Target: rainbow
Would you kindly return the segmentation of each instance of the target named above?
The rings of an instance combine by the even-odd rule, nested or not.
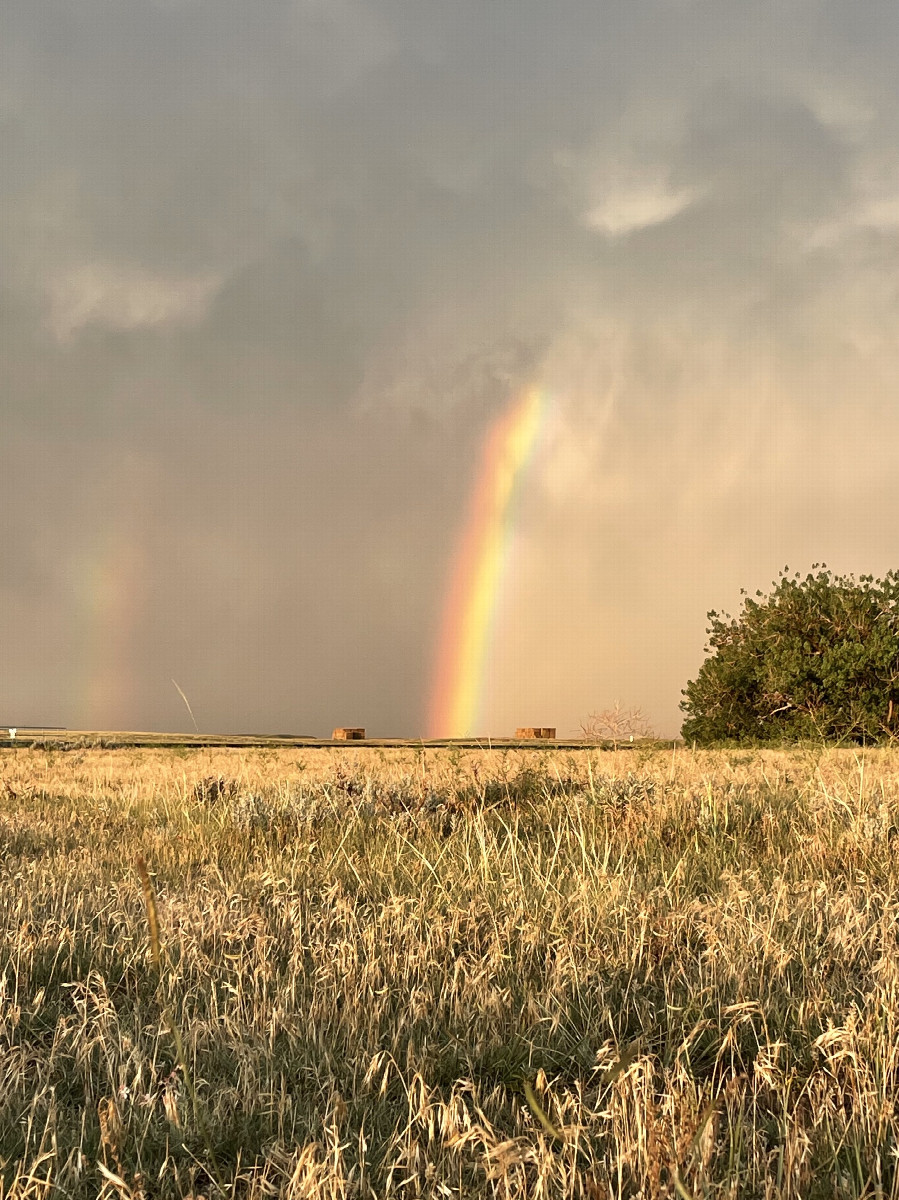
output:
[[[436,658],[429,712],[429,737],[462,737],[474,734],[485,690],[488,658],[503,579],[506,573],[514,534],[515,500],[520,484],[536,448],[547,408],[546,394],[536,388],[523,396],[496,420],[486,438],[467,518],[454,560]]]
[[[140,543],[128,521],[121,519],[98,533],[97,541],[88,547],[76,564],[76,570],[79,629],[74,640],[77,648],[76,673],[70,719],[83,728],[92,729],[120,728],[125,720],[132,718],[133,635],[140,616],[140,602],[146,587],[145,563]]]
[[[135,454],[124,455],[99,482],[94,498],[94,512],[105,509],[92,526],[85,522],[82,542],[73,555],[70,570],[72,599],[67,724],[88,729],[122,728],[137,716],[138,639],[146,616],[145,604],[150,585],[149,561],[146,549],[146,531],[150,526],[150,505],[155,478],[146,462]]]

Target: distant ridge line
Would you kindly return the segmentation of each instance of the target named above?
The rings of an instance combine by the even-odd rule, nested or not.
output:
[[[671,746],[673,742],[654,739],[638,739],[633,742],[625,741],[570,739],[544,739],[504,737],[424,738],[368,738],[348,741],[304,735],[278,734],[274,735],[228,734],[215,735],[114,731],[69,730],[60,727],[5,727],[0,724],[0,749],[33,746],[61,749],[176,748],[335,748],[350,750],[367,747],[440,749],[451,748],[486,750],[497,748],[519,748],[532,751],[544,749],[565,750],[633,748],[638,745]],[[5,734],[8,728],[16,729],[14,740]]]

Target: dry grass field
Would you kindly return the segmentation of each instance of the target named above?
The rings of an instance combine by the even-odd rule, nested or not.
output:
[[[9,748],[0,752],[0,1198],[58,1197],[586,1197],[874,1197],[899,1195],[899,948],[898,933],[899,751],[802,750],[793,752],[340,750],[138,750]]]

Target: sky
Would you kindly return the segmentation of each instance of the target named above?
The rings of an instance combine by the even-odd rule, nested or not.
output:
[[[545,392],[552,413],[517,494],[512,543],[484,672],[480,733],[500,736],[528,723],[575,735],[591,711],[639,705],[660,734],[678,731],[681,690],[701,666],[709,609],[737,611],[741,589],[768,589],[784,566],[880,574],[899,565],[899,403],[899,6],[876,0],[323,0],[4,0],[0,14],[0,608],[0,720],[87,729],[193,729],[175,679],[203,731],[327,734],[335,724],[363,725],[376,737],[424,732],[442,615],[482,447],[496,421],[530,387]]]

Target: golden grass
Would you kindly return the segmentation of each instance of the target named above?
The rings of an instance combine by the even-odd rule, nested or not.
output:
[[[17,750],[0,754],[0,1198],[117,1197],[750,1197],[899,1197],[899,961],[897,957],[899,752],[493,751],[292,750],[288,751]]]

